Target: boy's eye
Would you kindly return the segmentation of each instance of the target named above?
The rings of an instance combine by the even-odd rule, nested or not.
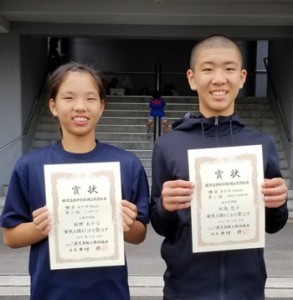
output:
[[[73,97],[69,96],[67,96],[62,99],[66,100],[73,100]]]
[[[96,98],[88,98],[88,101],[96,101]]]
[[[203,68],[203,72],[208,73],[208,72],[212,72],[212,68]]]

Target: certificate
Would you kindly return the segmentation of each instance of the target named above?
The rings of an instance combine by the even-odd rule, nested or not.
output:
[[[121,191],[120,164],[117,162],[109,163],[57,164],[44,166],[46,198],[47,206],[52,217],[52,228],[49,234],[49,243],[50,263],[51,269],[60,269],[123,265],[125,263],[124,258],[124,246],[123,229],[121,211]]]
[[[265,241],[265,208],[261,186],[263,182],[263,170],[262,145],[254,145],[252,146],[226,147],[206,149],[188,150],[189,171],[190,181],[195,182],[195,190],[191,205],[192,237],[193,252],[201,252],[256,248],[264,247]]]

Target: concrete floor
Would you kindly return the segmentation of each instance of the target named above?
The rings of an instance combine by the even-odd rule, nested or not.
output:
[[[145,242],[140,245],[134,245],[126,244],[125,249],[127,257],[129,272],[129,282],[132,296],[132,300],[157,300],[162,299],[162,288],[163,284],[162,275],[166,266],[160,256],[160,249],[162,238],[156,234],[149,225],[147,238]],[[266,243],[265,254],[267,266],[268,278],[266,291],[267,299],[293,299],[293,223],[289,222],[283,230],[276,234],[266,236]],[[28,258],[29,248],[16,249],[12,250],[3,245],[1,231],[0,236],[0,300],[25,300],[29,299],[29,277],[27,271]]]

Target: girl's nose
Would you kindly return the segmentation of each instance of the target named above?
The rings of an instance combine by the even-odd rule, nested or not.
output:
[[[86,109],[85,101],[82,99],[76,99],[76,101],[74,103],[74,110],[77,111],[85,111]]]

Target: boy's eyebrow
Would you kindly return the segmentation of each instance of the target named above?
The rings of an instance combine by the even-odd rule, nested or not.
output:
[[[199,64],[201,65],[214,65],[218,63],[214,61],[213,61],[204,61]],[[240,63],[235,61],[229,61],[222,63],[225,65],[232,65],[230,64],[235,65],[240,65]]]
[[[240,63],[236,61],[227,61],[229,62],[225,62],[225,64],[233,64],[237,65]]]

